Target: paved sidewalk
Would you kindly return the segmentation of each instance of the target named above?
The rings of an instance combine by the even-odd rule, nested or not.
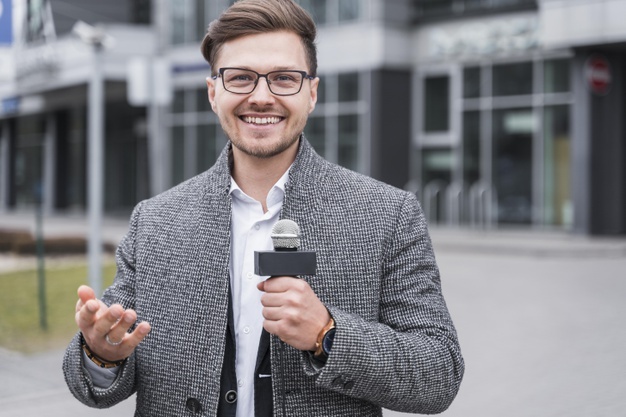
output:
[[[626,333],[624,322],[626,315],[626,238],[591,238],[556,232],[452,230],[432,227],[431,232],[442,276],[444,293],[457,328],[466,362],[466,374],[458,397],[443,417],[590,417],[613,417],[623,415],[626,408],[626,354]],[[60,369],[62,351],[56,351],[30,356],[0,350],[0,417],[133,416],[134,398],[108,410],[92,410],[75,401],[65,386]],[[109,225],[111,236],[125,233],[127,221]],[[384,417],[397,417],[411,415],[385,410]],[[78,221],[65,226],[72,232],[80,230]],[[59,222],[50,230],[62,230]]]

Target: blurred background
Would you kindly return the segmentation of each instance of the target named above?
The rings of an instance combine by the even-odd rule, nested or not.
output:
[[[428,218],[448,300],[468,362],[466,383],[448,416],[617,416],[624,408],[626,362],[622,354],[626,338],[623,330],[626,258],[626,31],[626,0],[299,0],[318,23],[319,101],[304,133],[319,153],[329,160],[417,194]],[[227,141],[208,102],[205,81],[211,70],[198,49],[206,28],[233,0],[0,0],[0,411],[0,415],[86,415],[88,411],[68,398],[57,371],[61,348],[75,330],[72,314],[76,287],[87,280],[86,252],[88,236],[105,243],[103,286],[110,282],[115,272],[110,254],[125,232],[129,215],[136,202],[157,194],[209,168]],[[42,402],[22,393],[36,380],[41,381]],[[57,400],[65,414],[36,406]]]
[[[319,24],[319,103],[305,131],[319,153],[328,159],[397,186],[417,191],[431,223],[458,225],[507,225],[565,230],[594,235],[626,235],[626,152],[624,123],[626,30],[620,19],[625,10],[624,1],[491,0],[301,0]],[[39,192],[45,213],[81,213],[87,206],[90,107],[98,107],[99,130],[103,136],[104,208],[106,215],[126,217],[137,202],[162,191],[209,168],[226,141],[206,98],[205,79],[210,70],[198,50],[205,28],[232,0],[2,0],[0,41],[0,212],[11,213],[32,209]],[[103,93],[89,96],[97,83],[103,83]],[[96,27],[88,29],[74,27],[80,21]]]

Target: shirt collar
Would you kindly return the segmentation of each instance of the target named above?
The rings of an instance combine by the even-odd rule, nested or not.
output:
[[[268,208],[272,206],[283,201],[285,190],[285,186],[288,179],[290,170],[293,165],[293,163],[279,179],[270,190],[268,194],[266,203]],[[231,175],[231,183],[229,193],[232,197],[242,200],[256,201],[243,192]]]

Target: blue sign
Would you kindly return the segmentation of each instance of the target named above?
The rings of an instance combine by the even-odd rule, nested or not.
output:
[[[0,108],[0,114],[13,114],[18,112],[20,105],[20,101],[19,97],[12,97],[2,100],[2,102]]]
[[[0,0],[0,45],[4,44],[8,45],[12,44],[13,38],[12,11],[12,0]]]
[[[0,0],[0,44],[6,44],[10,45],[13,41],[12,8],[12,0]]]

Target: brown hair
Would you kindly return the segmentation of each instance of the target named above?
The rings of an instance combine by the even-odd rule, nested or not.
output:
[[[201,45],[201,50],[204,57],[210,64],[212,73],[216,75],[217,70],[215,66],[216,58],[223,44],[236,38],[248,35],[284,30],[296,33],[302,40],[305,50],[310,75],[316,76],[317,66],[317,55],[315,42],[316,28],[312,18],[304,9],[292,0],[239,0],[230,7],[217,19],[210,24]]]

